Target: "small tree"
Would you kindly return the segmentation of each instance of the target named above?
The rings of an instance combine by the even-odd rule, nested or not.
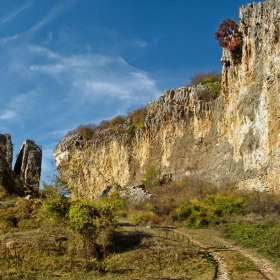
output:
[[[217,39],[220,46],[228,50],[233,51],[241,50],[241,47],[243,42],[242,38],[242,34],[239,30],[239,28],[238,24],[231,19],[227,18],[220,23],[219,29],[215,34],[215,38]]]
[[[190,86],[195,86],[201,84],[211,86],[213,86],[214,83],[221,83],[221,73],[218,72],[214,70],[207,72],[199,72],[192,76],[190,79],[191,82],[187,85]]]
[[[128,116],[131,120],[132,124],[137,128],[142,128],[144,127],[144,123],[147,113],[147,109],[146,107],[142,107],[142,108],[137,109],[132,112],[128,114]]]
[[[110,125],[115,126],[116,126],[120,125],[124,123],[126,119],[124,116],[119,115],[115,117],[110,121]]]
[[[152,165],[147,169],[146,173],[142,182],[146,188],[150,189],[151,188],[159,184],[160,182],[159,174],[159,170],[154,166]]]

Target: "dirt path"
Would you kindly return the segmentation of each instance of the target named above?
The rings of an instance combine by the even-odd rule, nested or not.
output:
[[[200,229],[192,229],[180,228],[178,229],[173,229],[173,231],[186,236],[195,244],[211,253],[218,263],[218,272],[217,279],[229,280],[234,279],[249,279],[256,280],[254,279],[280,280],[280,273],[272,263],[251,250],[242,248],[220,237],[220,233],[214,230]]]
[[[144,231],[147,231],[152,234],[160,236],[164,238],[168,236],[167,231],[169,231],[169,238],[172,231],[173,235],[172,239],[182,240],[180,237],[184,236],[188,241],[206,251],[213,256],[218,265],[217,274],[213,279],[222,280],[257,280],[261,279],[272,280],[280,280],[280,272],[273,263],[258,254],[252,250],[243,248],[236,245],[232,242],[223,238],[220,232],[209,229],[198,229],[158,227],[145,227]],[[142,231],[144,228],[140,227]]]

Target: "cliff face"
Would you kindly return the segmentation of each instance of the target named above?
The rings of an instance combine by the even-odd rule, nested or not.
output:
[[[41,148],[36,145],[33,141],[29,140],[25,140],[19,153],[13,171],[12,169],[13,147],[10,134],[0,134],[0,186],[5,188],[8,192],[12,193],[16,193],[20,195],[24,195],[26,193],[38,194],[41,171],[42,152]]]
[[[12,162],[13,148],[11,138],[9,134],[0,134],[0,167],[1,169],[5,167],[12,169]]]
[[[14,167],[14,171],[20,179],[24,185],[26,192],[30,192],[34,194],[37,194],[39,190],[39,186],[41,170],[42,155],[42,151],[40,147],[35,144],[34,141],[29,140],[25,140],[17,157],[17,159]]]
[[[279,191],[280,185],[280,97],[279,92],[280,82],[280,2],[276,0],[269,0],[262,3],[254,3],[240,9],[240,30],[243,36],[242,59],[238,64],[229,51],[223,50],[222,90],[218,99],[210,101],[203,100],[200,93],[205,90],[204,86],[184,87],[167,91],[157,101],[151,102],[147,105],[148,114],[146,120],[146,129],[136,130],[135,134],[109,129],[94,135],[93,139],[87,141],[77,134],[61,141],[54,150],[54,154],[58,170],[63,179],[68,180],[68,185],[75,195],[91,197],[95,197],[106,184],[117,183],[124,186],[140,183],[147,168],[153,164],[160,169],[161,175],[172,174],[173,180],[180,180],[186,175],[197,174],[217,184],[228,182],[237,183],[240,187]]]

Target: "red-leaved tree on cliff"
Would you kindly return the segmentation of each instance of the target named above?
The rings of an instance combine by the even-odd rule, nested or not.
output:
[[[242,42],[242,33],[238,30],[239,28],[238,24],[233,21],[232,19],[228,18],[226,19],[220,23],[219,30],[215,33],[215,37],[218,41],[219,45],[224,48],[231,51],[236,51],[241,50]]]

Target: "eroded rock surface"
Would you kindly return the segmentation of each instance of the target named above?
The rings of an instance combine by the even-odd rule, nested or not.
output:
[[[11,138],[12,137],[8,134],[0,134],[0,168],[7,167],[11,169],[12,167],[13,148]]]
[[[13,171],[12,168],[13,148],[10,134],[0,134],[0,186],[2,186],[9,192],[13,192],[22,195],[29,193],[36,195],[38,194],[41,171],[42,151],[40,147],[35,144],[34,141],[29,140],[25,140],[19,153]]]
[[[129,202],[133,204],[138,204],[142,202],[150,199],[153,198],[152,194],[147,191],[146,190],[143,184],[138,186],[129,186],[131,187],[125,189],[120,186],[105,186],[101,191],[97,198],[98,200],[102,197],[111,196],[112,192],[117,191],[120,196],[120,197],[128,199]]]
[[[173,180],[181,180],[185,175],[196,174],[219,185],[231,182],[236,183],[239,187],[280,192],[280,86],[280,2],[276,0],[268,0],[261,3],[254,3],[240,8],[240,30],[243,35],[242,58],[238,63],[229,51],[223,50],[222,88],[220,96],[214,100],[203,100],[200,95],[205,86],[183,87],[166,91],[157,101],[150,102],[147,106],[146,128],[134,132],[108,129],[94,135],[91,140],[84,140],[78,134],[62,140],[53,151],[59,172],[75,195],[86,197],[96,197],[104,186],[114,182],[126,187],[133,185],[139,185],[148,167],[153,165],[159,168],[161,174],[172,174]]]
[[[14,171],[19,177],[23,183],[27,193],[37,194],[39,190],[39,186],[41,170],[42,155],[42,151],[40,147],[35,144],[34,141],[29,140],[25,140],[18,155],[14,168]]]

